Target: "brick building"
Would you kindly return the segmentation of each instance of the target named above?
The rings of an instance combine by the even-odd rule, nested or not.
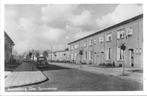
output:
[[[48,60],[51,61],[69,61],[69,54],[68,50],[57,50],[59,51],[54,51],[49,53],[48,56]]]
[[[99,65],[99,64],[103,63],[107,64],[110,63],[114,63],[116,67],[122,65],[123,62],[125,62],[125,67],[141,67],[142,69],[143,59],[143,14],[141,14],[139,15],[134,17],[119,23],[109,27],[101,30],[95,33],[82,38],[72,42],[68,43],[69,47],[70,61],[72,61],[78,64],[80,63],[93,64]],[[123,45],[127,48],[124,50],[122,50],[121,46]]]
[[[4,32],[5,42],[5,62],[6,64],[9,63],[12,58],[12,52],[14,44],[14,43],[11,38],[10,38],[6,32]]]

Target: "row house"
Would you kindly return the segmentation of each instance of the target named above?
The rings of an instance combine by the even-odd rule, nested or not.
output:
[[[98,65],[102,63],[109,64],[107,63],[112,63],[116,65],[114,66],[122,66],[123,61],[125,63],[125,67],[142,67],[143,59],[143,14],[141,14],[139,15],[134,17],[119,23],[104,29],[99,31],[95,33],[79,39],[75,41],[68,43],[70,50],[69,48],[70,57],[70,61],[74,62],[78,64],[82,63],[89,64],[94,64]],[[123,50],[121,46],[124,45],[126,48]]]
[[[69,61],[69,54],[68,50],[60,50],[58,51],[54,51],[49,53],[48,56],[48,60],[51,61]]]
[[[4,32],[5,44],[5,64],[10,63],[10,62],[12,59],[12,54],[14,43],[11,38],[10,38],[6,32]]]

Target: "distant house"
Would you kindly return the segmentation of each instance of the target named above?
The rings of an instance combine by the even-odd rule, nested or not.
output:
[[[50,52],[48,55],[48,60],[51,61],[69,61],[69,51],[67,50],[57,50],[59,51]]]
[[[13,46],[15,45],[11,38],[10,38],[6,32],[4,32],[5,44],[5,62],[6,64],[9,63],[12,58],[12,54]]]

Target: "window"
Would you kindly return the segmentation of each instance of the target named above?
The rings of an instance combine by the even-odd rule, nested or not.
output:
[[[110,60],[111,58],[111,53],[112,49],[110,48],[109,47],[106,51],[106,60]]]
[[[77,54],[76,52],[74,55],[74,60],[76,60]]]
[[[92,51],[88,51],[88,59],[91,60],[92,60]]]
[[[117,60],[124,60],[124,51],[120,48],[118,46],[117,51]]]
[[[86,60],[86,52],[83,51],[82,59],[85,60]]]
[[[71,60],[74,60],[73,54],[71,54]]]
[[[89,46],[92,45],[92,40],[89,40]]]
[[[87,51],[85,51],[85,59],[87,59]]]
[[[93,43],[96,44],[96,40],[94,38]]]
[[[77,44],[74,46],[75,48],[76,49],[80,46]]]
[[[99,41],[100,43],[104,42],[104,38],[103,37],[99,37]]]
[[[87,43],[88,42],[84,42],[84,47],[86,47]]]
[[[133,29],[134,28],[130,27],[126,29],[127,33],[127,37],[129,37],[133,35]]]
[[[71,50],[75,49],[74,48],[73,44],[72,46],[71,44]]]
[[[108,34],[106,37],[106,41],[111,41],[112,39],[112,34]]]
[[[117,39],[120,39],[125,38],[125,29],[121,29],[117,31]]]

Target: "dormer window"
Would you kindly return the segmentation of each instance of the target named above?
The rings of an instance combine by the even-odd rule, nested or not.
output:
[[[106,37],[106,41],[112,41],[112,34],[108,34]]]
[[[117,39],[123,39],[125,36],[125,30],[123,29],[121,29],[117,31]]]
[[[71,50],[75,49],[74,48],[73,44],[71,47]]]
[[[89,40],[89,46],[92,45],[92,40]]]
[[[79,46],[77,43],[75,46],[75,48],[76,50]]]
[[[84,47],[86,47],[87,43],[88,42],[84,42]]]
[[[104,42],[104,38],[103,37],[99,37],[99,41],[100,43]]]
[[[96,39],[95,40],[94,38],[93,43],[96,44]]]
[[[130,27],[126,29],[127,33],[127,37],[131,37],[133,34],[133,29],[134,28]]]

